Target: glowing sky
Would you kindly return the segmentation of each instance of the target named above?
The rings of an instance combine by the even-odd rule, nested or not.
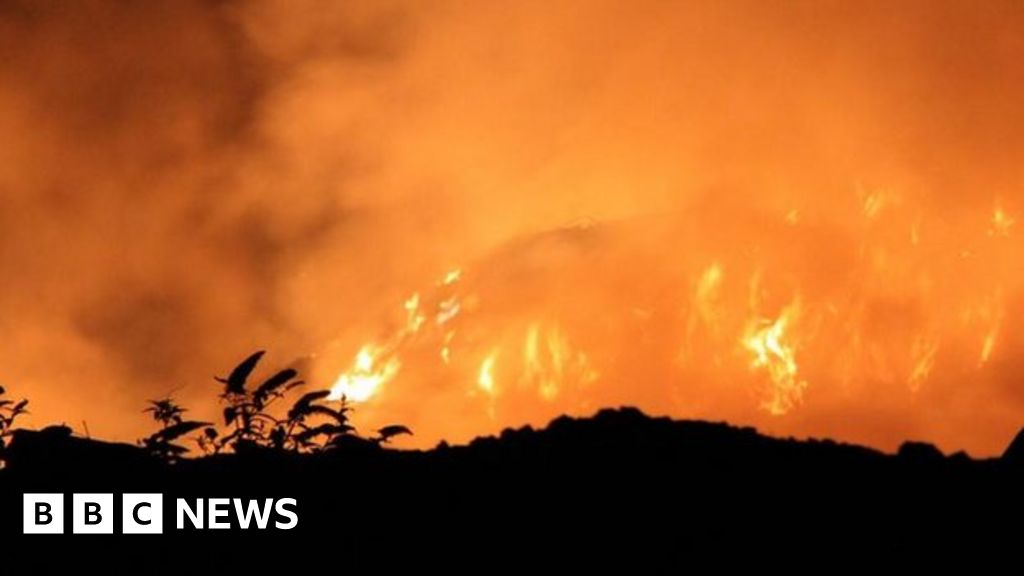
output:
[[[411,293],[430,291],[449,269],[466,266],[465,294],[479,303],[465,321],[459,368],[449,374],[407,357],[367,415],[411,423],[424,444],[623,401],[666,413],[753,423],[774,433],[833,436],[890,448],[908,435],[984,455],[998,453],[1024,421],[1021,239],[1024,214],[1024,4],[1009,1],[791,2],[338,2],[158,0],[138,3],[0,1],[0,334],[0,384],[33,402],[32,426],[61,421],[97,436],[134,440],[150,427],[141,411],[147,398],[173,393],[199,417],[216,414],[214,376],[257,348],[269,348],[268,361],[301,367],[316,385],[330,386],[367,343],[389,341]],[[778,345],[792,343],[802,398],[782,415],[763,409],[770,359],[788,358]],[[611,233],[596,225],[597,252],[573,242],[507,245],[554,228],[625,221]],[[494,353],[492,387],[513,381],[534,383],[494,401],[479,389],[481,364]],[[559,395],[539,385],[551,377],[584,382],[580,352],[598,376],[589,389]],[[774,323],[798,300],[801,313],[787,335]],[[538,362],[509,369],[508,357],[525,357],[532,337]],[[722,284],[706,279],[700,299],[702,278],[717,264]],[[670,224],[644,225],[651,215],[669,215]]]

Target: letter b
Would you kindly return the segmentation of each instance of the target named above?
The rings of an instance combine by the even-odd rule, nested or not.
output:
[[[73,503],[72,526],[74,534],[113,534],[113,494],[73,494]]]
[[[23,534],[62,534],[64,529],[63,508],[63,494],[23,494]]]

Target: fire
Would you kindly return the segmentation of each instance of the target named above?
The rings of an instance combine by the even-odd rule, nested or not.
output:
[[[975,235],[965,240],[926,217],[908,197],[884,190],[865,194],[855,191],[847,201],[851,239],[837,248],[835,234],[820,235],[820,215],[784,207],[774,212],[756,241],[735,247],[715,235],[714,224],[685,223],[655,243],[618,249],[610,232],[600,225],[558,230],[500,253],[500,260],[443,273],[425,290],[415,291],[388,311],[390,333],[372,340],[338,378],[331,397],[363,402],[376,398],[373,413],[405,408],[408,420],[422,414],[422,401],[460,413],[459,419],[433,425],[439,438],[466,438],[500,426],[535,423],[564,412],[582,414],[602,405],[634,403],[651,412],[664,411],[675,416],[744,419],[777,433],[818,433],[807,423],[847,402],[861,402],[862,416],[874,413],[876,404],[915,407],[970,379],[995,377],[995,357],[1017,341],[1008,318],[1021,285],[1006,274],[1016,271],[1011,233],[1013,218],[1001,208],[991,220],[993,243],[976,220],[970,227]],[[692,251],[667,256],[662,247],[683,239]],[[748,382],[755,399],[727,385],[738,380]],[[391,382],[395,389],[386,406],[379,392]],[[630,234],[647,231],[622,225]]]
[[[446,273],[440,284],[444,286],[449,286],[454,284],[460,280],[462,276],[462,270],[457,268]]]
[[[407,314],[406,325],[406,330],[411,333],[417,332],[426,320],[425,316],[420,311],[420,297],[419,293],[414,293],[411,297],[404,302],[404,308]]]
[[[985,337],[983,342],[981,356],[979,363],[981,365],[986,364],[990,359],[995,348],[997,332],[998,328],[993,328]]]
[[[345,399],[357,402],[365,402],[378,393],[380,388],[395,377],[401,366],[399,359],[394,356],[382,359],[382,350],[372,345],[365,345],[357,354],[352,367],[347,371],[340,375],[331,389],[329,399],[334,400]]]
[[[716,326],[718,321],[721,289],[723,281],[723,269],[718,263],[714,263],[705,270],[698,283],[695,297],[696,305],[700,319],[710,326]]]
[[[547,401],[553,401],[560,393],[564,384],[570,383],[589,384],[596,380],[599,375],[591,366],[585,353],[573,349],[563,331],[557,325],[546,329],[538,322],[528,327],[523,348],[523,364],[522,381],[529,387],[535,388],[540,397]]]
[[[799,377],[795,348],[792,338],[793,325],[800,313],[800,301],[796,300],[784,309],[774,321],[758,319],[750,324],[742,342],[746,349],[753,353],[752,369],[758,371],[763,370],[767,372],[771,382],[768,398],[762,403],[762,407],[774,415],[782,415],[788,412],[802,401],[803,392],[807,387],[807,382]]]
[[[455,331],[451,330],[451,331],[446,332],[443,341],[442,346],[439,353],[442,360],[445,365],[451,365],[451,358],[452,342],[455,336]]]
[[[978,310],[977,315],[984,330],[978,367],[984,366],[990,361],[995,351],[999,335],[1002,329],[1005,313],[1002,290],[996,290],[992,298]]]
[[[446,324],[458,315],[461,310],[461,302],[456,298],[452,297],[443,301],[439,305],[439,313],[435,316],[437,324]]]
[[[494,368],[497,358],[497,351],[493,351],[487,356],[481,364],[477,381],[479,388],[489,395],[493,395],[496,389],[494,373]]]
[[[908,384],[911,390],[916,392],[928,378],[934,368],[939,347],[938,341],[934,338],[926,336],[920,336],[913,342],[912,353],[913,366],[908,380]]]
[[[692,293],[692,308],[687,315],[686,329],[682,352],[682,357],[685,362],[691,362],[695,360],[694,355],[700,340],[708,340],[717,342],[723,329],[722,291],[724,279],[723,267],[715,261],[704,270],[697,281]],[[720,357],[716,354],[713,359],[716,363],[720,362]]]

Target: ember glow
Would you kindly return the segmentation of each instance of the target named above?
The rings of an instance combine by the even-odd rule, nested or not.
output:
[[[0,130],[15,137],[0,149],[0,329],[0,384],[33,400],[32,426],[61,421],[98,437],[134,440],[147,430],[139,411],[149,398],[173,395],[198,419],[218,416],[212,377],[256,349],[353,404],[359,429],[400,422],[416,431],[402,446],[426,446],[628,403],[655,414],[729,421],[781,435],[824,436],[891,449],[908,437],[988,456],[1001,450],[1024,422],[1024,229],[1024,39],[1024,4],[1008,1],[912,0],[898,3],[725,1],[717,2],[345,2],[331,8],[274,0],[247,3],[155,0],[143,8],[115,3],[0,3]]]

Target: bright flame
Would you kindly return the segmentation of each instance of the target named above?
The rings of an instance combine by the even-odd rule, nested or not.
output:
[[[489,395],[493,395],[495,391],[494,367],[497,359],[498,352],[495,350],[488,355],[481,364],[478,377],[477,383],[480,388]]]
[[[438,306],[439,310],[436,316],[436,321],[438,325],[446,324],[457,316],[461,310],[461,303],[457,298],[453,297],[441,302]]]
[[[404,302],[404,308],[407,314],[406,326],[406,330],[411,333],[417,332],[422,326],[426,319],[424,315],[420,311],[420,297],[419,293],[414,293],[411,297]]]
[[[371,345],[366,345],[358,353],[351,369],[340,375],[333,387],[328,398],[332,400],[339,400],[343,398],[357,402],[365,402],[375,395],[379,390],[381,386],[392,380],[399,370],[401,365],[397,357],[391,356],[382,362],[380,356],[381,350]]]
[[[412,293],[388,319],[393,331],[360,350],[352,367],[338,377],[330,397],[364,401],[379,397],[381,387],[403,370],[402,384],[411,394],[422,393],[422,382],[439,383],[430,393],[440,402],[473,402],[473,410],[503,425],[554,411],[581,412],[610,397],[619,402],[619,383],[648,378],[665,391],[636,397],[648,407],[668,404],[674,414],[699,414],[742,406],[739,418],[749,418],[750,399],[733,400],[735,392],[716,385],[749,370],[756,394],[754,404],[777,430],[800,429],[808,419],[775,418],[800,409],[813,418],[819,409],[879,387],[897,402],[925,402],[912,394],[929,385],[941,392],[951,373],[983,369],[1016,341],[1008,310],[1018,285],[1008,285],[1002,269],[1015,270],[1011,240],[997,242],[986,252],[980,242],[966,242],[946,251],[941,244],[954,236],[926,219],[897,194],[885,191],[859,195],[852,212],[872,221],[856,225],[866,235],[842,254],[842,267],[829,268],[827,281],[817,281],[803,265],[815,267],[830,248],[794,241],[774,247],[769,242],[739,251],[716,245],[715,252],[666,262],[673,274],[630,292],[630,284],[581,284],[578,290],[542,294],[542,308],[532,307],[538,293],[510,299],[504,290],[518,290],[518,283],[455,270],[440,277],[431,290]],[[785,232],[794,237],[814,230],[817,220],[791,210],[771,225],[794,224],[801,229]],[[991,221],[991,236],[1009,235],[1015,219],[998,207]],[[531,290],[549,280],[544,268],[522,270],[523,284]],[[461,433],[473,426],[471,414],[450,427]],[[971,229],[983,239],[986,231],[974,222]],[[612,261],[627,272],[632,261]],[[993,269],[982,258],[1000,258]],[[577,300],[596,306],[584,312]],[[892,385],[903,387],[904,394],[892,394]],[[791,301],[778,300],[780,295],[797,294]],[[958,273],[944,276],[946,266]],[[772,266],[781,253],[782,266]],[[815,396],[807,396],[813,380]],[[600,363],[601,375],[590,363]]]
[[[440,357],[445,365],[449,365],[451,362],[451,345],[455,335],[455,331],[447,331],[445,334],[442,346],[440,352]]]
[[[771,381],[768,399],[761,406],[774,415],[783,415],[801,402],[803,393],[807,386],[807,382],[799,377],[795,353],[795,346],[792,341],[792,325],[800,314],[800,304],[798,300],[785,308],[774,321],[759,319],[751,323],[743,340],[743,346],[755,355],[751,366],[753,370],[766,370]]]

